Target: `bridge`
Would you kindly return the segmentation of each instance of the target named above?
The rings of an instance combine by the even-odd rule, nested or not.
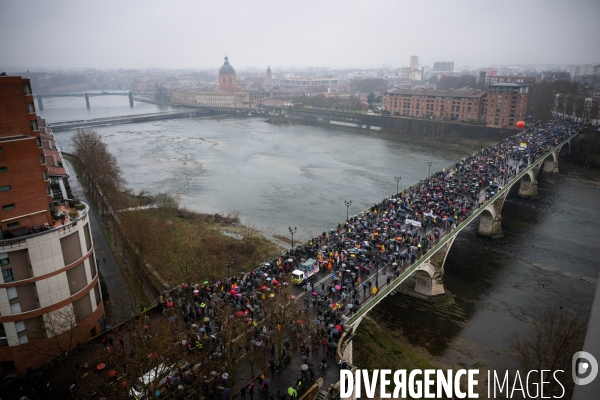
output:
[[[100,118],[85,120],[80,120],[57,122],[51,123],[50,127],[54,132],[82,128],[87,128],[97,126],[105,126],[110,125],[160,120],[177,118],[190,117],[207,114],[209,111],[197,109],[182,109],[180,110],[152,113],[133,115]]]
[[[132,97],[135,95],[142,95],[155,94],[155,92],[108,92],[104,91],[97,93],[96,92],[90,93],[76,93],[54,94],[40,94],[36,95],[38,102],[38,107],[40,110],[44,110],[43,103],[43,98],[66,97],[84,97],[85,99],[87,108],[90,109],[90,104],[89,97],[106,96],[125,96],[129,97],[130,107],[133,107],[134,98]]]
[[[366,315],[385,298],[399,287],[412,274],[416,275],[415,293],[430,297],[441,295],[445,293],[443,285],[444,266],[447,255],[458,234],[473,221],[479,217],[478,234],[492,238],[502,237],[501,212],[508,193],[514,185],[519,184],[518,195],[522,197],[537,197],[537,177],[540,171],[552,173],[558,172],[558,157],[561,151],[570,152],[571,140],[580,133],[576,132],[561,142],[534,161],[522,168],[498,191],[452,229],[442,235],[437,243],[412,264],[403,271],[385,287],[361,304],[361,308],[350,317],[344,317],[345,331],[338,342],[338,358],[342,358],[352,365],[352,336]],[[383,287],[387,283],[385,273],[376,276],[376,285]],[[409,191],[420,184],[416,184],[404,190]],[[450,171],[455,165],[450,165],[445,170]],[[362,217],[368,210],[356,216]],[[389,264],[380,269],[389,268]]]

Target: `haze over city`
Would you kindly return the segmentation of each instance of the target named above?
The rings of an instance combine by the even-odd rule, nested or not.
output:
[[[422,65],[430,65],[436,61],[452,60],[459,65],[482,66],[513,64],[580,64],[596,62],[600,49],[600,26],[597,22],[600,15],[600,2],[594,0],[566,1],[524,1],[483,2],[475,0],[415,2],[405,1],[332,1],[274,2],[264,1],[242,2],[175,1],[167,3],[161,1],[93,2],[63,1],[30,1],[22,2],[2,0],[0,4],[0,67],[57,68],[74,67],[119,68],[157,67],[162,68],[217,68],[226,52],[238,68],[291,67],[325,66],[336,67],[402,67],[411,54],[419,54]],[[32,21],[25,30],[22,25],[29,17]]]

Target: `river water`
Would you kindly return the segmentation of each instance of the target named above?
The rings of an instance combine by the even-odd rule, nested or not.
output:
[[[433,161],[432,171],[440,169],[465,155],[465,148],[429,142],[415,143],[393,135],[308,125],[271,126],[258,118],[182,119],[94,128],[102,135],[110,150],[117,158],[130,188],[137,190],[146,189],[152,193],[165,192],[178,194],[183,205],[196,211],[226,213],[237,209],[243,223],[254,225],[268,237],[279,235],[289,237],[288,226],[299,228],[294,239],[306,240],[343,221],[347,215],[344,200],[351,200],[350,216],[396,191],[395,176],[401,176],[400,190],[427,176],[427,161]],[[410,343],[449,365],[484,365],[497,368],[516,366],[508,354],[508,339],[514,330],[525,331],[529,322],[547,306],[562,307],[588,316],[600,268],[596,260],[600,242],[597,222],[600,218],[600,209],[597,204],[600,187],[587,185],[571,178],[591,173],[561,163],[559,174],[540,174],[539,198],[521,199],[511,192],[502,210],[504,238],[492,240],[476,236],[476,222],[457,237],[446,262],[444,286],[452,295],[448,300],[432,304],[400,293],[384,300],[372,315],[389,329],[400,332]],[[84,99],[76,98],[49,101],[42,115],[50,121],[81,119],[82,112],[86,112]],[[105,116],[121,115],[129,109],[127,97],[92,97],[92,111],[97,100],[107,101]],[[57,142],[66,150],[73,132],[57,132]],[[144,112],[163,111],[157,106],[143,103]]]

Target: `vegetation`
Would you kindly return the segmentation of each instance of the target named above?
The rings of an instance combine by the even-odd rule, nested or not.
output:
[[[386,80],[381,78],[369,78],[365,79],[355,79],[351,81],[350,86],[351,91],[357,91],[362,93],[366,93],[376,91],[382,91],[388,89],[389,86]]]
[[[533,323],[531,329],[525,334],[513,333],[510,344],[514,357],[520,362],[521,370],[524,374],[531,370],[565,370],[562,374],[556,376],[566,389],[567,393],[572,393],[574,383],[571,377],[573,354],[582,348],[587,326],[587,321],[578,315],[570,315],[564,311],[548,307]],[[548,395],[561,396],[563,391],[562,387],[553,378],[546,387],[545,392]]]
[[[429,79],[428,82],[437,84],[437,89],[442,90],[452,89],[456,89],[461,88],[467,86],[474,88],[478,88],[478,82],[476,77],[472,75],[463,75],[459,76],[443,76],[439,79],[435,76]]]
[[[527,114],[531,116],[534,120],[540,120],[545,121],[551,119],[556,97],[556,94],[579,94],[580,88],[578,83],[563,80],[549,82],[549,81],[536,82],[529,87],[529,94],[528,99]]]
[[[405,369],[409,371],[413,369],[419,369],[436,368],[431,363],[410,350],[401,347],[395,339],[388,333],[383,332],[379,326],[374,321],[367,317],[360,324],[353,341],[353,355],[354,363],[358,368],[365,369],[378,369],[387,368],[392,370]]]
[[[303,105],[319,108],[343,111],[358,111],[363,109],[363,107],[358,96],[326,96],[323,94],[315,94],[317,95],[307,96],[300,98],[294,98],[289,100],[296,102],[302,102]]]

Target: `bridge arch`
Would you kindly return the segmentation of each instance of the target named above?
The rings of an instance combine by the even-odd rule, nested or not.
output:
[[[539,165],[531,169],[524,174],[521,179],[519,188],[518,195],[522,197],[535,197],[538,195],[537,188],[537,183],[536,176],[540,169]]]
[[[415,287],[415,292],[428,296],[434,296],[446,293],[443,286],[443,270],[439,271],[431,264],[427,262],[423,262],[415,271],[416,282]]]

